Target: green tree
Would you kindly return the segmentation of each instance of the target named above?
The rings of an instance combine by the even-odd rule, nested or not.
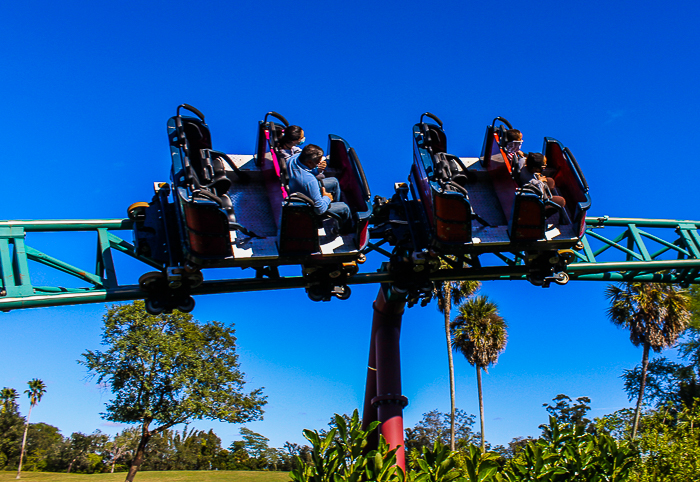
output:
[[[470,296],[477,291],[480,286],[480,281],[462,280],[460,281],[444,281],[435,283],[434,294],[437,300],[437,308],[443,315],[448,358],[451,409],[450,414],[450,449],[455,451],[455,423],[456,403],[454,369],[454,363],[452,353],[452,336],[450,328],[451,314],[451,308],[460,304]],[[443,259],[441,262],[441,269],[453,269],[452,265]]]
[[[689,307],[690,299],[685,290],[676,289],[673,285],[653,283],[630,282],[619,286],[609,285],[606,291],[606,296],[610,302],[608,316],[613,323],[630,331],[630,339],[634,346],[643,346],[642,373],[636,407],[632,434],[632,438],[636,437],[644,394],[650,349],[658,353],[664,348],[672,346],[684,330],[690,317]]]
[[[141,463],[140,470],[155,471],[161,471],[172,470],[173,466],[172,462],[175,454],[172,442],[173,435],[171,430],[166,429],[162,431],[154,433],[148,442],[148,450],[144,453],[143,462]],[[136,449],[128,463],[129,469],[133,466],[139,444],[137,443]],[[139,433],[138,441],[140,442],[141,438],[141,433]]]
[[[423,414],[423,418],[417,423],[415,427],[405,429],[405,446],[407,454],[414,450],[419,454],[423,447],[430,448],[437,442],[446,447],[450,440],[451,417],[449,413],[441,413],[437,409]],[[456,446],[461,447],[467,446],[476,438],[472,429],[474,422],[475,416],[467,414],[464,410],[456,409],[455,416],[455,432]]]
[[[476,367],[480,414],[481,434],[481,451],[485,454],[484,415],[481,370],[487,372],[488,366],[497,362],[500,353],[504,351],[507,341],[507,325],[505,321],[498,313],[497,305],[492,302],[485,296],[480,296],[469,300],[459,306],[459,315],[451,325],[453,336],[453,348],[463,354],[471,365]]]
[[[25,471],[30,470],[48,470],[50,465],[50,459],[55,447],[59,447],[64,439],[57,427],[44,423],[30,424],[27,437],[27,445],[23,468]]]
[[[275,450],[268,446],[269,439],[245,427],[241,427],[239,431],[243,440],[233,442],[229,449],[233,455],[232,461],[234,465],[238,465],[245,469],[256,470],[265,468],[278,462],[278,455]]]
[[[17,400],[19,396],[18,392],[13,388],[4,387],[0,393],[1,412],[18,412],[18,407]]]
[[[685,339],[678,344],[681,354],[685,359],[689,359],[696,370],[700,373],[700,286],[694,284],[689,291],[690,302],[689,305],[690,316],[685,334]]]
[[[22,430],[25,420],[18,412],[18,405],[16,401],[19,396],[15,389],[4,387],[0,393],[2,407],[0,410],[0,470],[18,463]]]
[[[694,404],[696,399],[700,397],[700,385],[694,365],[689,366],[668,361],[665,357],[657,357],[648,363],[644,395],[644,403],[658,407],[670,402],[677,406],[683,405],[690,406]],[[624,370],[622,377],[624,381],[624,388],[631,402],[638,395],[642,377],[642,368],[639,364],[633,370]]]
[[[229,451],[227,463],[227,470],[250,470],[255,468],[256,461],[250,457],[244,446],[245,442],[241,440],[237,441],[233,441],[228,450]]]
[[[217,462],[217,458],[222,450],[221,444],[221,440],[211,429],[207,432],[201,430],[191,429],[188,434],[187,426],[182,433],[176,432],[173,433],[172,442],[174,453],[172,457],[172,470],[211,470],[215,468],[225,468],[225,464],[221,467],[215,467]]]
[[[16,478],[20,480],[23,458],[26,444],[27,434],[31,412],[34,406],[40,402],[43,395],[46,391],[46,387],[43,381],[36,378],[29,381],[28,384],[29,388],[25,392],[28,396],[30,400],[30,406],[26,421],[26,423],[20,453],[20,459]]]
[[[81,361],[97,379],[98,383],[107,383],[115,396],[103,416],[110,421],[140,424],[141,437],[126,480],[131,482],[143,462],[147,446],[152,437],[176,425],[203,418],[241,423],[261,418],[265,398],[259,389],[244,394],[244,374],[240,371],[233,329],[218,322],[198,323],[191,315],[177,312],[155,316],[147,314],[142,301],[110,307],[104,317],[103,345],[107,347],[105,351],[86,351]]]
[[[138,444],[140,437],[136,428],[132,427],[124,430],[115,436],[113,440],[107,443],[105,447],[107,456],[110,463],[110,473],[114,473],[118,461],[123,459],[134,452]]]
[[[102,461],[101,452],[102,454],[109,437],[98,430],[91,434],[84,434],[80,432],[75,432],[71,435],[67,449],[67,454],[70,460],[67,469],[67,473],[71,473],[74,468],[79,472],[93,473],[101,469]],[[98,455],[98,457],[93,456]]]
[[[664,407],[646,412],[642,418],[640,434],[635,441],[642,455],[637,461],[635,480],[646,482],[662,482],[697,481],[700,473],[700,404],[692,407],[686,407],[678,411]]]
[[[568,396],[564,394],[559,394],[553,400],[554,404],[543,404],[547,411],[557,419],[558,423],[570,424],[576,426],[580,426],[589,431],[593,430],[592,422],[585,416],[590,409],[590,398],[585,396],[576,398],[576,403]]]

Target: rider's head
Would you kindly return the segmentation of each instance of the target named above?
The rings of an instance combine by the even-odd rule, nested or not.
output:
[[[323,151],[318,145],[310,144],[305,146],[299,156],[299,161],[306,166],[311,169],[315,168],[323,158]]]

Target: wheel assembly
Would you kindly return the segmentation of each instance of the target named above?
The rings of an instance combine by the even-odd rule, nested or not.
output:
[[[569,264],[574,260],[576,256],[574,251],[570,249],[563,249],[558,251],[559,256],[563,260],[565,264]]]
[[[351,290],[349,286],[345,285],[343,286],[339,286],[334,288],[333,293],[333,295],[342,300],[346,300],[350,297],[351,293]]]
[[[194,299],[190,296],[187,296],[184,301],[177,305],[177,309],[183,313],[187,313],[191,312],[194,308],[195,307],[195,303]]]
[[[544,278],[540,275],[531,274],[533,275],[527,275],[527,280],[532,284],[535,286],[543,286],[544,282]]]
[[[308,288],[307,289],[307,294],[309,298],[313,301],[319,302],[324,300],[324,296],[323,292],[321,288],[317,286],[313,286]]]
[[[145,212],[149,205],[149,203],[145,202],[137,202],[132,204],[127,208],[127,212],[128,218],[132,220],[137,222],[145,220]]]
[[[343,270],[348,276],[352,276],[358,273],[359,269],[357,262],[353,261],[349,262],[343,263]]]
[[[139,277],[139,285],[142,290],[147,291],[152,291],[161,285],[164,285],[166,280],[165,274],[161,272],[148,272]]]
[[[147,299],[145,302],[145,310],[151,315],[156,316],[162,314],[165,310],[165,305],[159,300]]]
[[[198,271],[196,272],[188,273],[186,274],[186,278],[188,283],[191,288],[195,288],[199,286],[203,283],[204,278],[202,273]]]

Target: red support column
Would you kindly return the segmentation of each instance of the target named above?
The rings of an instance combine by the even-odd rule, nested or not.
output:
[[[374,310],[363,415],[363,427],[365,428],[372,422],[378,420],[382,423],[379,431],[384,437],[391,448],[401,446],[397,452],[397,464],[405,472],[405,462],[403,422],[402,413],[408,401],[401,393],[400,342],[401,321],[406,302],[404,296],[392,294],[390,285],[381,285],[379,292],[373,306]],[[379,433],[369,441],[368,451],[378,447]]]

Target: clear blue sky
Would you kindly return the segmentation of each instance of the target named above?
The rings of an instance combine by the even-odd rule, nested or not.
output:
[[[191,103],[206,114],[216,148],[231,153],[253,153],[257,121],[273,109],[305,129],[308,141],[325,146],[328,132],[343,136],[355,148],[364,165],[373,194],[391,196],[394,183],[406,180],[412,160],[410,129],[427,110],[443,119],[451,153],[463,156],[479,155],[485,127],[495,116],[504,116],[524,132],[525,150],[540,150],[543,136],[554,136],[572,149],[587,177],[593,201],[591,215],[683,219],[698,219],[697,115],[700,110],[697,21],[700,11],[697,2],[460,2],[182,2],[32,2],[6,4],[0,23],[3,106],[0,131],[3,190],[0,219],[61,219],[123,217],[130,203],[150,199],[153,181],[168,180],[169,160],[165,124],[179,103]],[[302,290],[197,297],[196,318],[236,324],[242,367],[252,387],[264,386],[269,401],[264,421],[247,424],[280,448],[285,441],[302,442],[302,428],[323,429],[332,414],[361,408],[375,285],[354,288],[350,301],[309,302]],[[541,406],[560,393],[591,397],[594,417],[628,406],[619,375],[639,363],[642,354],[605,317],[604,283],[576,282],[543,290],[522,282],[487,282],[481,290],[497,302],[510,326],[508,348],[484,379],[487,440],[502,445],[517,436],[536,435],[547,414]],[[0,384],[23,391],[29,378],[42,378],[49,388],[31,418],[58,426],[65,435],[99,429],[112,435],[124,427],[105,423],[99,416],[111,394],[98,389],[76,362],[82,351],[99,348],[103,304],[0,312]],[[402,344],[404,393],[411,401],[405,412],[405,426],[413,426],[427,410],[449,410],[446,351],[441,318],[434,306],[408,309],[404,318]],[[79,265],[94,267],[94,238],[29,237],[28,244]],[[474,369],[458,356],[456,361],[458,407],[478,415]],[[226,446],[238,437],[238,426],[201,421],[199,428],[213,427]],[[119,260],[121,283],[134,283],[147,267]],[[33,284],[52,281],[38,272]],[[206,276],[241,276],[240,270]],[[23,395],[20,409],[26,414],[29,404]]]

